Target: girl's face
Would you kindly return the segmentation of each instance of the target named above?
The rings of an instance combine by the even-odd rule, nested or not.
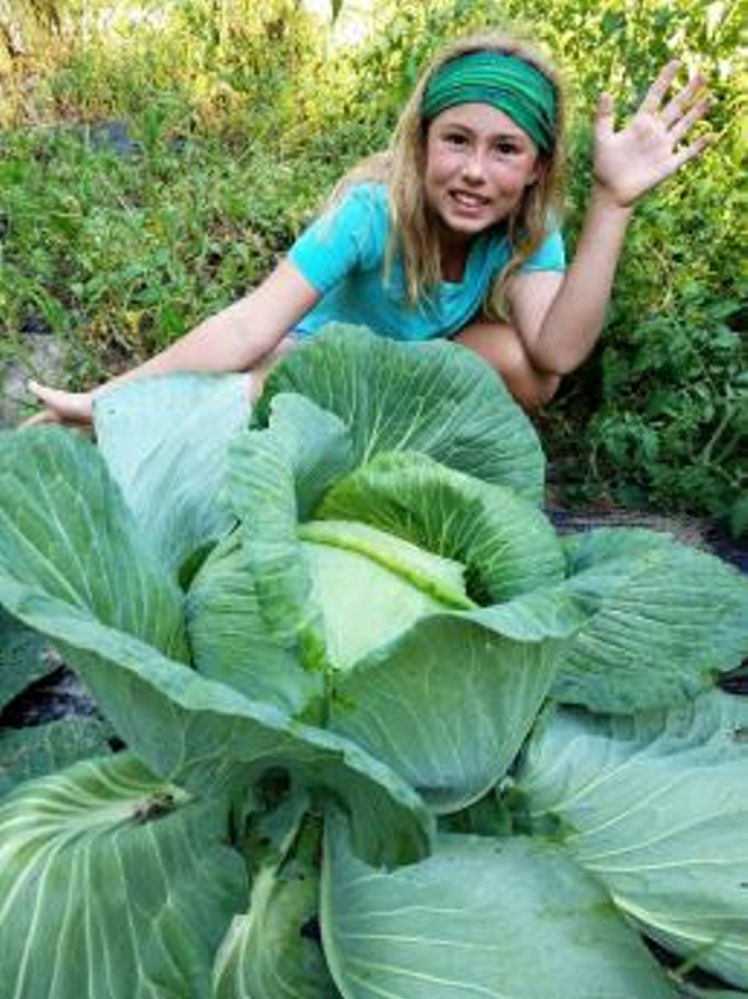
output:
[[[466,244],[471,237],[508,218],[521,201],[524,190],[538,179],[540,168],[538,149],[532,139],[507,115],[488,104],[469,103],[446,109],[429,123],[426,141],[425,193],[427,202],[443,226],[442,235],[446,243],[452,245]]]

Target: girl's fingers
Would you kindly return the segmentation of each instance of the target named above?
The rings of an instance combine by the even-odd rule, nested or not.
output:
[[[88,434],[92,433],[92,424],[90,419],[84,416],[79,418],[61,414],[49,409],[45,409],[20,422],[19,427],[21,430],[49,424],[62,425],[71,429],[80,430]]]
[[[659,111],[666,94],[670,88],[680,67],[680,63],[676,60],[674,60],[665,65],[647,93],[641,105],[640,111],[655,113]]]
[[[664,171],[661,179],[663,180],[677,173],[685,164],[699,155],[713,143],[713,137],[707,136],[702,136],[689,145],[682,148],[678,152],[673,154],[667,165],[667,169]]]
[[[48,406],[48,398],[52,391],[32,380],[27,381],[27,387],[29,391],[45,408],[23,421],[20,426],[24,428],[51,423],[57,423],[61,420],[53,407]]]
[[[42,412],[29,419],[25,425],[31,425],[35,423],[58,422],[73,425],[84,425],[90,423],[92,416],[91,397],[90,393],[73,393],[48,387],[33,381],[28,381],[28,389],[45,408]]]
[[[704,88],[705,82],[702,77],[697,75],[691,79],[687,85],[669,101],[660,113],[660,119],[669,127],[678,122],[693,103],[698,94]]]
[[[35,396],[40,401],[46,404],[53,403],[55,399],[68,394],[56,389],[45,386],[33,380],[27,381],[27,387],[31,394]]]
[[[678,143],[695,123],[701,119],[706,113],[710,103],[708,98],[704,98],[694,105],[681,119],[674,124],[670,131],[674,143]]]
[[[688,146],[682,149],[676,156],[674,160],[674,172],[686,163],[700,154],[714,142],[713,137],[707,136],[702,136]]]

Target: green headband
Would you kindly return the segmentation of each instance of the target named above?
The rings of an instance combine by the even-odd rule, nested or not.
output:
[[[421,120],[429,121],[446,109],[464,103],[486,103],[505,113],[528,134],[542,152],[550,152],[553,148],[557,106],[556,90],[553,82],[531,64],[516,56],[492,51],[478,51],[449,60],[433,73],[425,88],[421,105]]]

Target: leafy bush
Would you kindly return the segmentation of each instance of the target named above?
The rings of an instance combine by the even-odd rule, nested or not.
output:
[[[6,141],[2,166],[6,244],[0,286],[3,304],[2,336],[15,338],[24,333],[51,333],[66,349],[68,375],[74,384],[87,383],[151,355],[209,314],[243,294],[269,270],[300,229],[322,185],[318,176],[331,173],[328,165],[303,174],[260,149],[245,158],[227,160],[225,151],[212,141],[175,144],[163,133],[150,140],[128,135],[126,156],[111,148],[109,133],[95,129],[77,132],[63,130]]]
[[[560,539],[541,511],[544,463],[537,436],[488,367],[456,344],[392,344],[360,329],[341,327],[294,351],[272,374],[247,430],[246,383],[238,376],[179,375],[121,385],[96,402],[97,446],[58,427],[5,433],[0,450],[0,600],[13,617],[48,636],[83,679],[126,749],[17,786],[0,803],[0,943],[10,992],[27,997],[144,995],[159,990],[196,997],[368,997],[375,993],[441,999],[462,992],[526,996],[530,967],[534,994],[564,999],[675,997],[674,986],[629,923],[684,959],[744,989],[748,984],[745,950],[746,702],[715,689],[715,678],[738,663],[748,643],[748,583],[721,560],[650,531],[606,530]],[[30,743],[45,745],[44,727],[25,733]]]

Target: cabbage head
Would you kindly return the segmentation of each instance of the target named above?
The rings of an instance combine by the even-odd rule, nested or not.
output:
[[[122,384],[96,403],[96,443],[56,427],[6,432],[0,446],[0,698],[6,704],[40,672],[49,642],[90,691],[98,716],[0,733],[0,996],[11,999],[673,999],[693,968],[722,990],[748,988],[748,701],[719,689],[719,677],[738,666],[748,644],[748,586],[738,572],[715,557],[652,531],[616,528],[560,537],[543,511],[544,457],[533,427],[483,362],[454,344],[403,345],[381,340],[362,328],[333,327],[285,358],[250,416],[243,378],[184,374]]]

